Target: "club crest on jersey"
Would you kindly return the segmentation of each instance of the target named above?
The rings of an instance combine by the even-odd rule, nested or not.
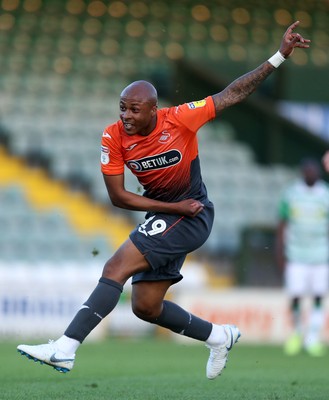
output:
[[[170,137],[170,133],[168,131],[164,130],[165,131],[161,132],[160,139],[157,141],[161,143],[166,143]]]
[[[171,167],[179,163],[182,159],[182,155],[180,151],[174,149],[163,153],[158,154],[153,156],[147,157],[141,159],[128,161],[127,164],[128,168],[135,172],[142,172],[150,170],[162,169]]]
[[[110,156],[109,155],[110,151],[108,147],[102,145],[101,148],[101,163],[104,165],[108,164],[110,160]]]
[[[188,103],[188,107],[191,109],[193,109],[203,107],[206,105],[206,100],[203,99],[203,100],[196,101]]]

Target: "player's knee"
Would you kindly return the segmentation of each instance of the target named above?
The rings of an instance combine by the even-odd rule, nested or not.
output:
[[[103,275],[107,275],[112,274],[115,272],[116,272],[116,264],[111,261],[113,260],[109,259],[105,264],[103,270]]]
[[[148,322],[152,322],[154,319],[158,317],[158,310],[157,310],[153,307],[147,304],[143,303],[132,303],[132,310],[135,315],[139,318],[143,320]]]
[[[129,274],[125,272],[123,268],[120,267],[122,266],[114,262],[110,259],[105,263],[102,274],[103,277],[119,282],[123,285],[129,277]]]

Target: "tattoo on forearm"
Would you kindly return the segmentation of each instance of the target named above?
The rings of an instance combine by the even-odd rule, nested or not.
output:
[[[221,92],[213,96],[214,101],[216,110],[219,111],[231,106],[243,100],[256,90],[260,83],[264,81],[275,69],[270,63],[266,62],[254,70],[247,73],[234,81]]]

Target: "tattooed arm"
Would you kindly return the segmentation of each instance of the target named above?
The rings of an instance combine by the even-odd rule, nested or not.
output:
[[[254,70],[244,75],[237,79],[228,86],[221,92],[212,96],[214,101],[215,107],[217,113],[243,100],[252,93],[254,92],[261,82],[265,80],[275,69],[269,62],[265,62]]]
[[[276,68],[270,61],[266,61],[254,70],[245,74],[234,81],[221,92],[212,96],[214,101],[215,107],[217,113],[243,100],[257,89],[257,88]],[[303,38],[299,33],[293,33],[293,31],[298,25],[300,21],[296,21],[289,27],[283,36],[279,50],[280,54],[276,57],[283,57],[282,59],[288,58],[292,53],[295,47],[304,48],[308,48],[310,40]]]

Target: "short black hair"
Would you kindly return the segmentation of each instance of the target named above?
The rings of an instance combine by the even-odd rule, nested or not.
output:
[[[310,166],[315,167],[319,170],[321,170],[321,166],[319,160],[313,157],[305,157],[300,161],[300,165],[301,169],[302,169],[306,168]]]

